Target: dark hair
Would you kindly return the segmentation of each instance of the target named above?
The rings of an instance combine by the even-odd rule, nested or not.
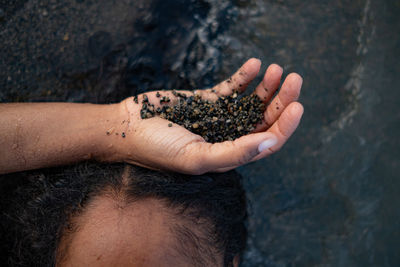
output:
[[[70,219],[75,217],[85,210],[86,204],[94,197],[109,189],[122,194],[131,202],[146,198],[153,198],[163,201],[171,211],[195,227],[196,232],[185,224],[172,228],[182,248],[179,252],[191,255],[184,255],[192,258],[194,265],[202,265],[211,259],[216,252],[224,257],[224,266],[231,266],[235,256],[241,254],[245,248],[247,233],[245,226],[247,215],[245,194],[242,185],[242,179],[240,175],[233,171],[221,174],[208,174],[196,176],[159,172],[124,164],[101,164],[87,163],[65,168],[61,171],[54,169],[43,170],[38,174],[26,173],[10,175],[1,179],[20,179],[18,188],[13,191],[11,198],[2,200],[2,216],[1,221],[4,238],[2,238],[3,253],[8,250],[8,262],[10,266],[54,266],[56,261],[58,245],[63,234],[76,231]],[[188,247],[196,249],[187,250],[183,249]],[[129,175],[124,174],[125,170]]]

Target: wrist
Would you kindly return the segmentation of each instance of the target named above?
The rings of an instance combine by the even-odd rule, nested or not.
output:
[[[130,134],[128,134],[130,125],[131,124],[130,117],[125,104],[126,100],[116,104],[104,105],[100,116],[102,117],[97,141],[97,150],[94,158],[99,161],[106,162],[123,162],[126,158],[127,143],[128,139],[131,140]]]

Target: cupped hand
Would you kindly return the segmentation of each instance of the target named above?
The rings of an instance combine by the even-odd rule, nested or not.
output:
[[[255,92],[264,103],[268,104],[264,114],[264,118],[253,133],[241,137],[235,140],[212,144],[207,142],[200,136],[192,133],[183,127],[173,123],[171,128],[170,122],[159,117],[155,117],[147,119],[141,119],[140,112],[144,95],[148,98],[150,103],[159,106],[160,98],[156,97],[157,91],[145,93],[138,96],[138,103],[131,97],[120,103],[127,114],[127,127],[124,133],[125,137],[119,148],[120,160],[153,169],[168,170],[190,174],[200,174],[208,172],[224,172],[253,161],[261,159],[279,150],[297,128],[303,113],[303,108],[301,104],[296,102],[299,96],[302,83],[302,77],[294,73],[288,75],[278,93],[274,96],[279,87],[283,70],[280,66],[273,64],[267,68],[263,79],[256,88]],[[197,90],[196,93],[207,99],[214,100],[221,96],[231,95],[235,90],[243,92],[247,86],[257,75],[261,66],[261,60],[252,58],[242,65],[237,72],[227,79],[212,88],[203,90]],[[159,91],[162,96],[167,96],[171,99],[170,106],[177,100],[171,91]],[[194,91],[179,91],[189,95]]]

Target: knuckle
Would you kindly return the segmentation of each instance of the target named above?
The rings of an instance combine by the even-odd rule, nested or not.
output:
[[[191,161],[187,160],[187,161],[182,162],[178,165],[177,169],[184,173],[190,174],[193,175],[197,175],[202,174],[203,170],[202,166],[197,162],[195,161]]]
[[[235,142],[231,142],[232,146],[234,146],[234,152],[235,150],[237,154],[236,159],[236,165],[243,165],[249,162],[255,155],[255,153],[254,152],[243,147],[240,147],[235,144]]]
[[[200,175],[205,173],[206,172],[204,163],[205,161],[202,155],[199,153],[200,154],[195,154],[187,155],[180,161],[180,165],[179,169],[180,169],[184,172],[193,175]]]
[[[254,154],[247,151],[243,152],[241,152],[238,158],[238,165],[243,165],[249,162],[253,156],[253,155]]]
[[[188,173],[192,175],[201,175],[207,172],[206,171],[206,170],[203,165],[197,164],[193,165],[190,169],[189,171],[188,169]]]

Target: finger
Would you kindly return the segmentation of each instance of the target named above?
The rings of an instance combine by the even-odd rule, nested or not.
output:
[[[279,92],[267,107],[264,113],[263,123],[257,126],[256,131],[263,131],[271,126],[279,117],[288,105],[293,102],[298,100],[300,94],[302,83],[302,77],[296,73],[292,73],[287,76]]]
[[[277,141],[277,137],[273,134],[269,132],[265,132],[261,133],[251,134],[239,138],[234,141],[224,141],[226,142],[212,144],[204,142],[198,142],[190,144],[188,148],[186,148],[188,158],[198,169],[199,174],[209,171],[213,171],[224,168],[231,168],[235,166],[240,166],[246,164],[260,153],[258,149],[259,145],[264,142],[268,142],[270,146],[274,145]]]
[[[264,149],[260,148],[262,152],[254,157],[251,161],[255,161],[274,153],[280,149],[286,142],[295,131],[299,124],[304,111],[303,106],[297,102],[293,102],[285,109],[277,121],[268,129],[267,133],[272,133],[277,137],[277,141],[276,145]]]
[[[238,71],[226,80],[220,83],[210,90],[215,90],[217,94],[221,96],[228,95],[232,94],[236,89],[240,92],[244,91],[249,83],[256,77],[260,69],[261,65],[261,61],[255,58],[251,58],[240,67]]]
[[[234,167],[219,168],[214,171],[216,173],[220,173],[227,172],[236,168],[238,167],[236,166],[232,166]]]
[[[267,69],[265,73],[264,77],[262,81],[256,88],[255,92],[264,103],[266,103],[270,101],[275,92],[279,87],[283,70],[279,65],[275,64],[271,64]]]

